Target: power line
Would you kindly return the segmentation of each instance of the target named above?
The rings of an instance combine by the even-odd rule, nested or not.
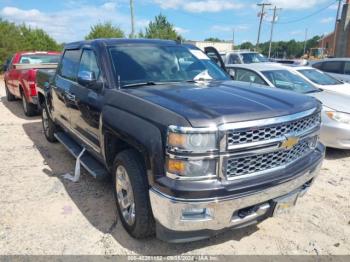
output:
[[[299,22],[309,18],[317,14],[318,14],[327,9],[331,6],[337,2],[339,1],[337,0],[338,1],[333,1],[328,5],[310,14],[306,16],[291,20],[284,22],[279,22],[276,24],[287,24]]]

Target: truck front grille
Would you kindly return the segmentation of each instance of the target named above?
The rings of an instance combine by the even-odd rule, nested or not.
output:
[[[282,149],[277,151],[266,153],[244,156],[231,157],[227,160],[226,173],[227,178],[234,178],[251,174],[256,173],[267,171],[272,169],[285,166],[308,154],[311,150],[312,139],[308,139],[300,142],[291,149],[287,150]]]
[[[291,134],[292,133],[296,134],[300,134],[315,127],[319,125],[321,120],[319,112],[310,116],[304,118],[289,122],[276,125],[267,126],[261,127],[250,127],[249,129],[237,130],[229,130],[227,133],[227,144],[229,148],[234,146],[239,145],[267,140],[279,138],[287,134]]]

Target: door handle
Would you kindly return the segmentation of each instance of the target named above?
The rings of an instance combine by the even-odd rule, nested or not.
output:
[[[76,101],[75,97],[76,96],[68,92],[65,92],[65,94],[66,98],[70,100],[75,102]]]

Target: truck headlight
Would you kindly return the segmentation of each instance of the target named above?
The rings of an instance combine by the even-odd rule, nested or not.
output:
[[[198,160],[192,160],[172,159],[168,158],[166,164],[167,174],[170,178],[179,179],[191,179],[195,180],[204,179],[216,178],[216,159]]]
[[[335,111],[325,111],[326,115],[331,119],[344,124],[350,124],[350,114],[346,113],[339,112]]]
[[[203,130],[199,129],[195,129],[189,128],[189,129],[173,127],[169,127],[167,142],[168,148],[172,150],[186,151],[194,153],[200,153],[217,150],[217,137],[215,128],[211,129],[205,129]]]

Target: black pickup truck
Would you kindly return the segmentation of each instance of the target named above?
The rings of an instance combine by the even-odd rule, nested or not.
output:
[[[324,147],[318,140],[321,104],[315,99],[285,91],[268,89],[230,80],[228,74],[196,47],[171,41],[119,39],[98,39],[67,44],[56,72],[39,71],[37,77],[44,133],[49,142],[60,141],[76,158],[85,150],[79,158],[82,166],[98,180],[112,175],[116,203],[120,218],[127,231],[135,238],[143,238],[156,234],[160,239],[171,242],[183,242],[203,239],[228,228],[247,226],[282,212],[295,204],[297,199],[305,193],[316,177],[324,157]]]

